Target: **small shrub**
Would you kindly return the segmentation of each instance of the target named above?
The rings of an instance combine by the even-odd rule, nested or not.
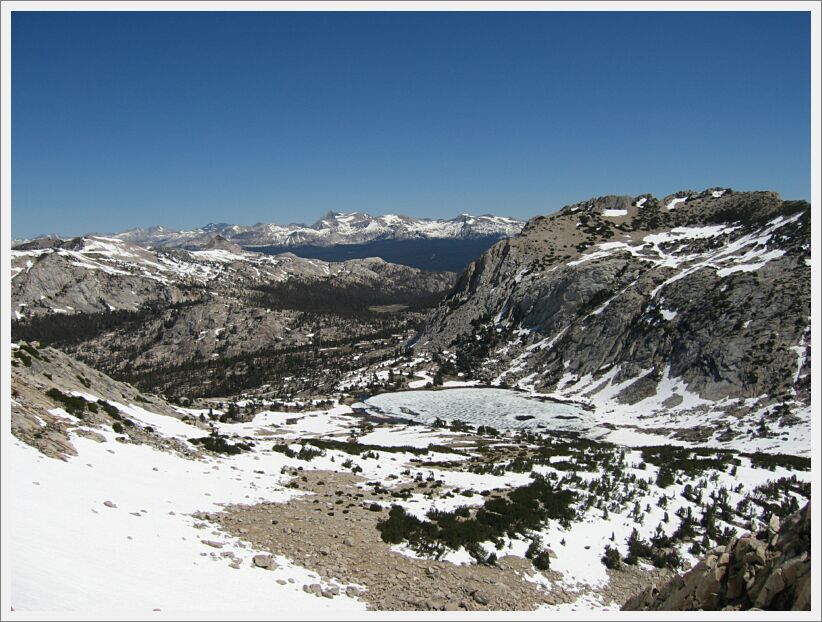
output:
[[[606,545],[603,556],[601,559],[603,564],[609,569],[618,569],[621,565],[622,557],[618,549],[609,545]]]
[[[233,444],[229,443],[225,437],[218,435],[213,435],[189,440],[190,442],[201,445],[208,450],[217,453],[222,453],[230,455],[234,455],[250,450],[253,445],[250,443],[237,443]]]
[[[31,367],[32,362],[31,358],[24,353],[19,350],[14,352],[14,357],[18,359],[23,362],[26,367]]]
[[[21,343],[18,349],[25,351],[34,358],[41,359],[42,357],[40,353],[37,348],[30,344],[26,343]]]
[[[46,393],[47,396],[53,400],[62,404],[65,411],[70,414],[81,418],[85,409],[88,404],[84,398],[77,396],[73,396],[65,394],[57,388],[51,388]]]
[[[119,409],[114,406],[108,402],[104,400],[98,400],[97,404],[111,417],[117,419],[121,418],[119,414]]]
[[[536,569],[542,571],[546,571],[550,569],[550,559],[548,551],[544,550],[535,555],[532,559],[532,563]]]

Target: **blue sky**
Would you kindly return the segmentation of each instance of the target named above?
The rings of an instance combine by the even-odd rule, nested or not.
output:
[[[328,209],[450,218],[463,211],[525,217],[552,212],[566,204],[605,194],[667,193],[721,185],[741,189],[773,189],[790,199],[810,197],[810,22],[808,13],[155,13],[17,12],[12,18],[12,235],[21,238],[49,232],[72,236],[155,224],[187,229],[211,222],[312,222]]]

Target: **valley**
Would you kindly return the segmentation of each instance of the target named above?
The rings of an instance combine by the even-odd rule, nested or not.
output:
[[[137,235],[30,241],[12,250],[12,451],[14,510],[12,601],[16,610],[280,611],[322,615],[369,610],[617,610],[629,602],[654,603],[640,593],[756,537],[764,538],[761,559],[727,562],[723,577],[687,602],[734,608],[798,602],[810,594],[810,557],[794,562],[792,580],[764,591],[783,530],[811,499],[810,205],[775,195],[714,188],[663,197],[599,197],[529,221],[518,235],[499,240],[460,272],[433,272],[372,257],[335,261],[250,251],[221,229],[197,240],[200,246],[140,245]],[[171,588],[180,575],[193,587],[184,593]]]

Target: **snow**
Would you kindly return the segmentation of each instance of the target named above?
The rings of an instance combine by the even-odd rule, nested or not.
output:
[[[419,448],[426,448],[431,444],[442,444],[450,437],[454,437],[452,433],[447,434],[432,431],[419,426],[397,426],[381,427],[358,438],[359,443],[370,445],[378,445],[387,447],[408,446]]]
[[[763,407],[760,412],[754,412],[743,421],[728,413],[739,401],[728,397],[717,402],[705,399],[690,390],[682,378],[672,376],[670,365],[658,383],[654,394],[634,404],[623,404],[617,399],[620,392],[651,370],[641,370],[634,376],[615,383],[620,368],[613,368],[598,378],[587,375],[580,378],[569,372],[562,377],[551,395],[556,398],[583,401],[594,409],[583,416],[587,426],[581,431],[587,438],[629,446],[637,446],[657,444],[686,445],[691,444],[659,434],[644,431],[655,428],[670,428],[715,427],[722,424],[735,430],[738,436],[729,441],[719,441],[715,436],[699,445],[711,447],[721,447],[743,451],[756,451],[786,453],[794,455],[808,455],[810,451],[810,408],[797,405],[794,412],[799,421],[789,427],[777,428],[778,434],[772,437],[763,437],[758,432],[756,424],[767,408]],[[760,398],[750,398],[748,406],[753,407]],[[677,398],[676,406],[670,406],[670,398]]]
[[[605,217],[622,217],[627,216],[628,212],[626,209],[606,209],[602,212]]]
[[[102,432],[108,440],[102,444],[78,436],[72,440],[80,454],[65,462],[44,457],[34,449],[8,436],[5,445],[16,472],[26,475],[9,479],[14,503],[8,514],[14,537],[5,543],[12,567],[10,599],[15,611],[143,612],[144,616],[157,609],[164,613],[185,612],[255,612],[268,616],[272,610],[282,615],[327,615],[364,610],[364,603],[343,596],[322,600],[301,591],[302,584],[315,582],[312,573],[278,556],[279,568],[270,572],[252,567],[249,559],[256,553],[238,540],[195,528],[190,512],[220,510],[218,503],[264,499],[283,503],[294,494],[252,472],[261,465],[249,459],[232,460],[230,469],[224,460],[190,461],[140,445],[115,443],[111,433]],[[242,560],[240,569],[229,568],[227,559],[209,555],[216,550],[201,543],[202,538],[226,543],[222,551],[232,551]],[[277,578],[295,582],[279,586]],[[104,501],[113,501],[117,508],[105,507]]]
[[[190,438],[202,437],[206,434],[204,430],[188,424],[174,417],[154,413],[132,403],[127,404],[111,399],[108,402],[120,410],[122,414],[144,426],[150,426],[157,432],[165,436],[186,440]],[[96,402],[100,399],[97,395],[75,390],[69,394],[81,397],[90,402]]]
[[[601,250],[582,255],[579,259],[572,261],[567,262],[567,266],[574,266],[582,264],[595,259],[600,259],[612,255],[614,252],[606,250]]]
[[[195,258],[204,260],[229,263],[239,261],[246,259],[246,256],[224,250],[216,249],[210,250],[192,251],[192,254]]]
[[[688,197],[683,197],[679,198],[675,198],[673,199],[667,204],[666,209],[671,210],[675,209],[675,207],[679,204],[686,202],[688,199]]]
[[[665,320],[667,321],[671,321],[677,316],[677,312],[662,308],[660,312]]]
[[[803,337],[803,340],[801,344],[797,346],[793,346],[789,348],[797,354],[797,370],[794,376],[793,381],[794,383],[798,382],[802,370],[806,362],[808,349]]]
[[[647,197],[642,197],[634,204],[636,207],[641,208],[647,201]]]
[[[467,387],[478,386],[482,385],[482,382],[475,380],[449,380],[443,382],[442,385],[445,388],[452,388]]]
[[[156,431],[166,436],[182,439],[196,438],[204,436],[207,433],[202,429],[188,424],[174,417],[156,414],[134,404],[125,404],[112,400],[109,402],[118,408],[131,419],[152,427]]]
[[[420,378],[419,380],[413,380],[408,383],[409,388],[413,389],[427,387],[429,384],[433,384],[433,378],[429,372],[421,371],[415,372],[416,376]]]
[[[784,255],[785,251],[779,249],[775,249],[770,251],[762,253],[750,252],[738,259],[740,262],[753,257],[758,257],[759,261],[752,263],[738,263],[730,267],[717,270],[717,275],[721,277],[725,277],[736,272],[751,272],[759,270],[763,267],[770,261],[778,258]]]
[[[350,418],[343,415],[351,413],[351,409],[346,406],[342,406],[326,412],[311,413],[303,415],[291,416],[298,419],[292,424],[285,423],[281,424],[282,429],[287,431],[287,436],[294,438],[299,438],[307,434],[318,435],[329,435],[346,432],[350,425]]]

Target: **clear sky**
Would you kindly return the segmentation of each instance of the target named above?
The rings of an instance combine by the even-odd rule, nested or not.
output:
[[[805,13],[161,13],[14,12],[12,22],[12,235],[17,238],[52,232],[70,236],[158,224],[186,229],[210,223],[312,222],[328,209],[450,218],[462,212],[528,217],[553,211],[566,204],[605,194],[669,193],[715,186],[777,190],[786,198],[810,198],[810,18]]]

